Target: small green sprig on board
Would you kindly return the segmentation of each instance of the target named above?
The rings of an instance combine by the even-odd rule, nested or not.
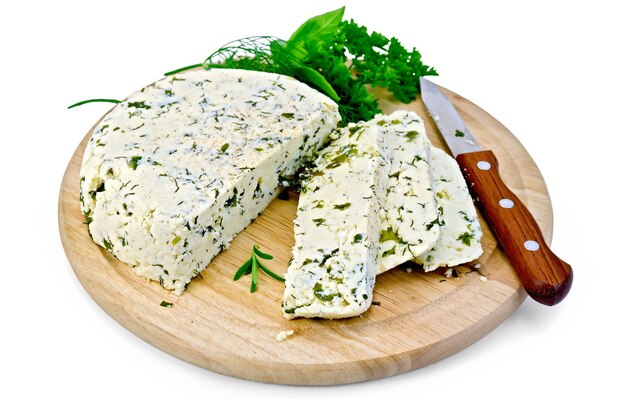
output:
[[[285,283],[285,279],[268,269],[259,259],[260,258],[267,260],[272,260],[274,257],[259,250],[259,245],[254,244],[251,256],[236,272],[234,276],[235,281],[239,280],[244,275],[251,274],[251,285],[250,292],[254,293],[258,284],[259,269],[271,277]]]

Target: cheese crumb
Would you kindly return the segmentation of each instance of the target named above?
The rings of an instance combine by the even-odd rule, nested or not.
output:
[[[285,340],[290,336],[294,334],[294,330],[289,330],[285,331],[280,331],[276,336],[276,340],[280,342],[284,341]]]
[[[411,268],[407,268],[406,271],[407,273],[411,273],[412,271],[412,269]]]
[[[453,268],[449,268],[444,272],[444,276],[448,278],[452,276],[453,270]]]
[[[481,282],[487,282],[488,280],[489,279],[485,276],[482,276],[482,274],[479,278]]]
[[[481,268],[481,267],[480,263],[476,263],[475,265],[474,263],[474,268],[477,269]]]

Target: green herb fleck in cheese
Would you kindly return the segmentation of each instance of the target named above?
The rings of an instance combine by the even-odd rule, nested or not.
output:
[[[440,226],[440,236],[435,245],[431,250],[417,257],[415,261],[422,264],[427,272],[443,266],[454,266],[474,260],[482,254],[482,249],[480,241],[482,234],[477,214],[463,177],[456,161],[442,150],[434,147],[431,150],[431,167],[433,171],[435,192],[447,196],[437,197],[440,215],[432,225]]]
[[[388,155],[386,146],[379,129],[374,123],[359,123],[337,130],[331,136],[332,142],[321,151],[300,195],[297,218],[294,222],[295,243],[292,260],[287,271],[282,306],[286,318],[303,317],[342,318],[361,314],[370,306],[376,272],[377,242],[380,231],[380,220],[379,213],[384,199],[388,170]]]
[[[433,247],[439,236],[439,213],[433,190],[430,164],[430,142],[427,137],[423,121],[416,113],[407,111],[396,111],[389,115],[377,115],[372,122],[378,124],[389,149],[389,177],[385,199],[381,211],[382,229],[379,240],[379,256],[377,266],[377,273],[382,273],[412,259]]]

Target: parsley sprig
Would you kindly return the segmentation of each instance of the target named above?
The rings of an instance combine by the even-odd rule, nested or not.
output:
[[[285,279],[268,269],[259,259],[260,258],[267,260],[272,260],[274,257],[259,250],[259,245],[254,244],[251,256],[236,272],[234,276],[234,281],[238,280],[245,275],[251,274],[251,285],[250,292],[255,293],[258,283],[259,269],[271,277],[285,283]]]

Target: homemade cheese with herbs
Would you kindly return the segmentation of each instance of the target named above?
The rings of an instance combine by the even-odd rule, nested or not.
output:
[[[417,257],[415,261],[423,265],[425,271],[431,271],[442,266],[453,266],[468,262],[478,258],[482,253],[481,239],[482,233],[476,210],[459,167],[457,161],[439,148],[431,147],[431,165],[436,199],[442,214],[440,218],[440,233],[439,238],[433,248]]]
[[[384,140],[388,146],[390,163],[385,197],[381,214],[381,231],[378,243],[377,274],[382,273],[410,260],[432,248],[439,238],[439,218],[440,214],[433,189],[430,165],[430,142],[427,137],[423,120],[413,112],[401,110],[388,115],[377,115],[371,122],[378,126]]]
[[[303,317],[341,318],[359,315],[371,305],[376,271],[380,222],[379,212],[383,206],[388,174],[388,160],[386,144],[376,124],[358,123],[335,131],[331,136],[332,142],[321,151],[308,178],[303,184],[294,225],[295,243],[292,260],[287,271],[282,307],[286,318]]]
[[[181,293],[190,280],[206,267],[214,256],[227,247],[232,238],[260,214],[276,196],[281,176],[293,176],[305,157],[310,156],[321,144],[340,119],[336,104],[324,95],[293,79],[282,75],[231,69],[212,69],[189,72],[167,77],[134,94],[114,108],[96,127],[86,148],[81,169],[80,190],[81,205],[93,240],[130,266],[138,274],[160,282],[163,287]]]

